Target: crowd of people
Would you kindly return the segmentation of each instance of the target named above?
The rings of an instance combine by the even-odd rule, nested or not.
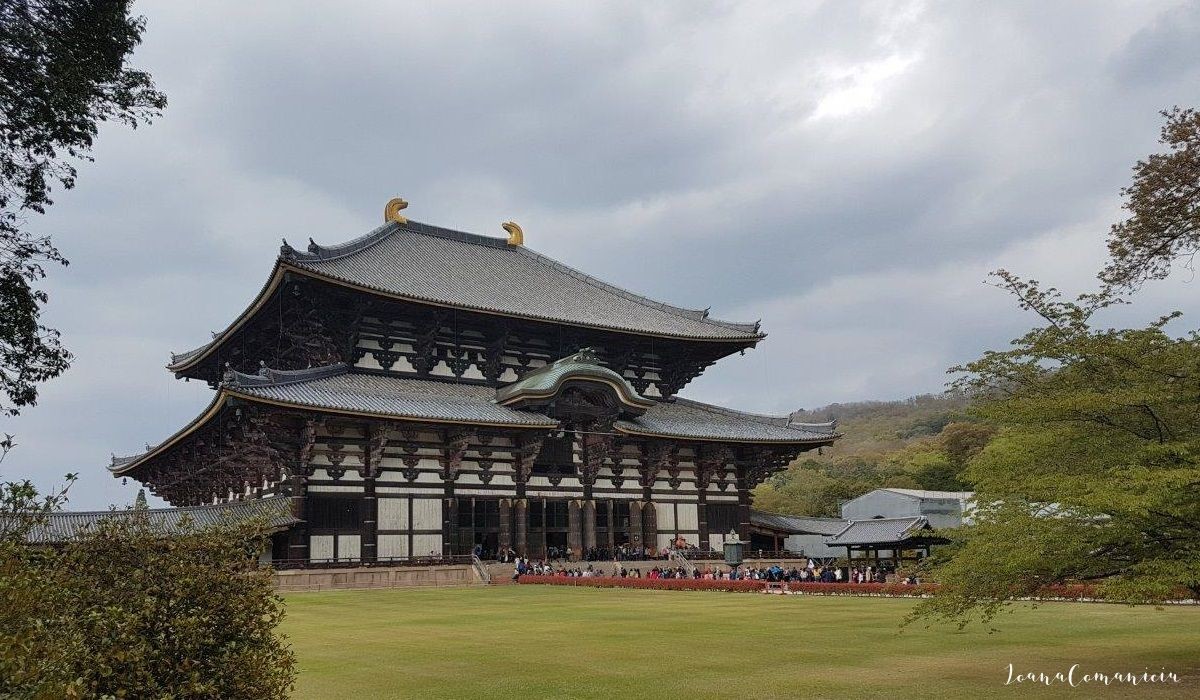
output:
[[[646,547],[638,547],[622,544],[611,549],[606,547],[595,547],[584,550],[583,560],[591,562],[618,561],[640,561],[667,558],[668,554],[666,550],[659,551]]]
[[[596,547],[585,549],[579,561],[583,562],[638,561],[664,559],[669,558],[669,550],[665,549],[658,551],[651,548],[633,547],[626,545],[620,545],[614,548]],[[515,563],[518,557],[516,551],[510,547],[493,551],[478,544],[473,547],[472,553],[482,560],[492,560],[502,563]],[[575,558],[568,547],[547,546],[545,560],[550,561],[575,561]]]
[[[875,566],[857,566],[849,568],[822,565],[811,559],[804,566],[787,569],[778,564],[767,567],[739,567],[732,570],[720,567],[696,567],[689,571],[686,567],[655,566],[644,572],[639,568],[626,567],[619,561],[613,561],[611,566],[590,563],[583,567],[545,559],[533,560],[515,557],[513,580],[525,575],[576,577],[598,577],[715,580],[758,580],[772,582],[831,583],[885,583],[891,571]],[[916,577],[910,576],[903,579],[904,583],[915,584],[920,582]]]

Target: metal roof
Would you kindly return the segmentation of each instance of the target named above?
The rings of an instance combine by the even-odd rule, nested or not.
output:
[[[481,236],[410,221],[403,224],[390,222],[353,241],[333,246],[311,245],[306,253],[285,246],[281,257],[294,266],[327,277],[406,298],[469,309],[598,328],[689,339],[755,341],[763,337],[756,323],[736,323],[709,318],[707,309],[686,309],[656,301],[604,282],[520,245],[509,245],[506,239]]]
[[[835,518],[825,518],[802,516],[794,516],[764,512],[751,509],[750,514],[750,520],[752,525],[793,534],[808,534],[835,535],[843,530],[848,525],[848,521]]]
[[[282,529],[301,521],[293,516],[290,509],[290,499],[276,497],[203,506],[138,510],[80,511],[75,512],[67,511],[53,513],[47,516],[46,520],[32,529],[27,539],[36,543],[53,543],[67,541],[78,537],[103,520],[122,519],[143,515],[148,517],[152,527],[166,535],[185,532],[184,523],[186,517],[194,530],[248,521],[255,518],[262,518],[271,530]]]
[[[928,527],[928,520],[923,515],[903,518],[882,518],[850,521],[841,531],[825,541],[827,545],[834,546],[899,543],[910,538],[918,531]]]
[[[975,496],[974,492],[966,491],[957,492],[955,491],[938,491],[914,489],[896,488],[886,487],[878,490],[886,491],[919,499],[932,500],[953,500],[966,501],[973,500]]]

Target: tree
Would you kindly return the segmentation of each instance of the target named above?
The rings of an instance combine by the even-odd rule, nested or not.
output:
[[[946,425],[937,438],[938,446],[950,464],[957,470],[961,470],[984,449],[996,433],[995,427],[987,423],[959,421]]]
[[[1133,184],[1121,191],[1125,198],[1124,208],[1131,213],[1127,219],[1113,226],[1108,241],[1111,260],[1099,276],[1106,285],[1117,290],[1135,290],[1148,279],[1162,279],[1168,275],[1174,262],[1182,259],[1190,267],[1200,246],[1200,114],[1194,109],[1176,108],[1162,112],[1166,122],[1161,131],[1160,143],[1167,147],[1166,152],[1152,155],[1134,165]]]
[[[837,502],[843,498],[848,497],[839,492],[839,482],[818,469],[808,468],[801,462],[790,466],[786,472],[779,474],[756,488],[754,495],[754,508],[767,512],[820,517],[837,516]]]
[[[936,563],[935,574],[943,585],[942,593],[918,607],[919,613],[965,622],[977,614],[986,620],[1014,599],[1034,594],[1049,584],[1083,581],[1096,582],[1105,596],[1130,602],[1155,603],[1181,594],[1200,595],[1200,412],[1200,332],[1174,337],[1165,329],[1179,314],[1170,314],[1138,329],[1099,329],[1092,326],[1093,314],[1115,302],[1103,293],[1065,302],[1059,293],[1000,270],[1000,283],[1046,322],[1003,351],[992,351],[960,368],[957,386],[980,394],[973,411],[1003,428],[965,470],[977,493],[976,526],[954,536],[957,545],[951,558]]]
[[[130,0],[7,0],[0,4],[0,415],[15,415],[21,407],[37,403],[37,384],[60,375],[69,365],[72,356],[61,343],[59,333],[41,323],[40,315],[49,297],[34,286],[46,276],[46,264],[67,264],[48,236],[34,234],[25,228],[27,216],[46,212],[54,185],[70,190],[77,174],[73,161],[87,161],[100,124],[113,120],[134,127],[158,115],[167,102],[147,73],[129,68],[126,62],[140,41],[145,18],[130,16]]]
[[[267,543],[265,523],[252,522],[201,529],[184,524],[182,533],[165,534],[149,511],[131,510],[114,514],[78,538],[52,548],[26,544],[25,532],[11,531],[0,539],[0,697],[61,698],[107,697],[286,698],[294,682],[295,659],[288,645],[275,633],[284,613],[283,602],[275,592],[270,569],[259,566],[255,556]],[[16,506],[16,513],[44,512],[45,502],[24,488],[21,502],[0,502],[0,522],[10,522],[7,506]]]
[[[981,396],[973,411],[1000,426],[1000,432],[967,467],[966,476],[977,485],[976,524],[953,534],[949,555],[932,559],[933,574],[944,584],[938,596],[919,605],[914,615],[946,618],[965,624],[976,616],[987,620],[1015,599],[1035,594],[1047,585],[1075,581],[1096,581],[1103,596],[1135,603],[1153,603],[1181,595],[1200,597],[1200,411],[1200,331],[1171,335],[1167,327],[1181,315],[1174,311],[1139,329],[1101,329],[1093,325],[1096,313],[1126,300],[1120,295],[1137,291],[1146,280],[1166,278],[1179,258],[1191,262],[1200,244],[1200,113],[1178,107],[1165,112],[1161,141],[1168,149],[1136,164],[1132,184],[1122,191],[1130,217],[1112,227],[1108,241],[1111,260],[1099,274],[1101,290],[1066,302],[1058,291],[1001,270],[993,274],[1023,309],[1036,313],[1042,323],[1002,351],[989,351],[976,361],[950,370],[961,374],[954,386]]]

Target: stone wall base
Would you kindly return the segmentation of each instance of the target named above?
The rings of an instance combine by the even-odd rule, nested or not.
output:
[[[280,591],[309,591],[355,589],[473,585],[482,583],[471,565],[447,565],[443,566],[366,567],[331,569],[308,569],[277,571],[275,575],[276,588]]]

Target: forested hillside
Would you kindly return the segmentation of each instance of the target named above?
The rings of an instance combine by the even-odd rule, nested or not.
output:
[[[755,507],[761,510],[800,515],[837,516],[839,502],[883,486],[945,490],[969,490],[970,486],[960,479],[960,474],[968,461],[981,450],[995,430],[967,415],[969,399],[961,394],[948,393],[937,395],[923,395],[900,401],[877,401],[837,404],[795,414],[798,421],[815,422],[836,419],[843,438],[822,454],[808,453],[755,490]]]

